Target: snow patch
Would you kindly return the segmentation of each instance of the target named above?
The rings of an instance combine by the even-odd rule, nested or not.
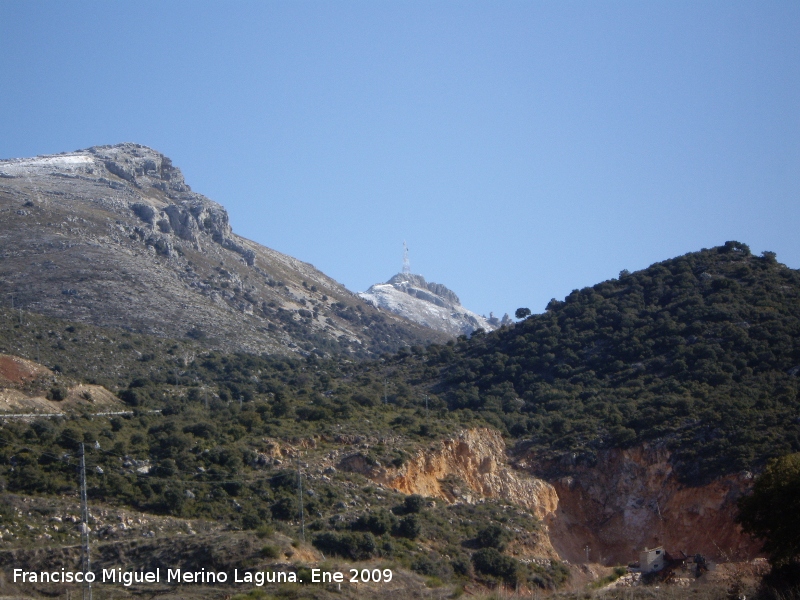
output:
[[[0,168],[4,172],[11,175],[19,175],[31,170],[48,169],[57,169],[71,171],[85,167],[94,163],[94,158],[86,154],[68,154],[66,155],[53,155],[22,159],[18,159],[0,160]]]
[[[456,295],[440,284],[428,283],[420,275],[398,274],[387,283],[373,285],[365,292],[358,293],[359,297],[378,308],[390,311],[424,326],[453,335],[469,335],[479,328],[489,332],[496,328],[483,317],[461,306]]]

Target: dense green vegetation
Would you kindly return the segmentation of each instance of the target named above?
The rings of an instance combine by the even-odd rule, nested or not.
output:
[[[756,258],[743,243],[729,242],[723,246],[664,261],[637,273],[622,272],[620,278],[572,292],[564,301],[552,300],[543,314],[531,316],[515,326],[461,340],[453,346],[431,346],[419,355],[409,353],[393,358],[393,365],[412,379],[434,383],[432,388],[451,410],[472,410],[543,456],[572,455],[591,463],[599,450],[660,440],[672,447],[677,469],[687,482],[701,482],[729,472],[762,467],[766,459],[800,450],[800,399],[797,392],[800,367],[800,273],[777,263],[772,252]]]
[[[769,553],[771,563],[775,566],[780,567],[796,562],[800,557],[800,454],[793,454],[771,461],[763,473],[756,479],[752,494],[739,500],[740,509],[739,520],[745,531],[764,540],[764,550]]]

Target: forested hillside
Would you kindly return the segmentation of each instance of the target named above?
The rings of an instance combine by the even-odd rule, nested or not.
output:
[[[543,314],[533,315],[514,327],[460,341],[453,346],[428,347],[426,362],[441,369],[436,389],[452,410],[468,409],[482,413],[513,435],[549,455],[573,451],[588,462],[600,448],[634,445],[645,440],[664,439],[673,450],[684,480],[697,482],[731,471],[757,468],[766,458],[800,450],[800,399],[797,392],[800,367],[800,273],[778,263],[773,252],[754,257],[745,243],[729,242],[723,246],[670,259],[635,273],[622,272],[619,278],[572,292],[564,301],[552,300]]]

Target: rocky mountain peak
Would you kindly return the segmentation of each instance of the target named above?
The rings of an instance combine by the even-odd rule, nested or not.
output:
[[[427,282],[422,275],[407,273],[399,273],[388,280],[387,284],[397,287],[408,294],[438,305],[438,306],[455,307],[461,306],[458,296],[452,291],[442,284],[431,282]]]
[[[463,307],[457,295],[443,284],[429,282],[421,275],[404,272],[395,275],[385,283],[372,285],[367,291],[357,294],[364,300],[378,308],[390,311],[432,329],[452,335],[468,335],[478,329],[490,331],[507,322],[493,318],[487,319]]]
[[[148,147],[133,143],[124,143],[120,144],[94,147],[85,150],[100,160],[108,171],[140,188],[151,186],[163,191],[184,192],[191,191],[179,169],[173,166],[172,161],[162,154]]]

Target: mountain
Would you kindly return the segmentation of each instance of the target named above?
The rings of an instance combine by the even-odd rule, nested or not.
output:
[[[487,319],[472,312],[461,306],[458,296],[442,284],[427,282],[423,276],[404,272],[397,274],[385,283],[372,285],[367,291],[358,294],[362,299],[376,307],[392,312],[421,325],[452,336],[469,335],[477,330],[492,331],[502,324],[510,324],[511,320],[505,315],[502,321],[492,316]]]
[[[70,320],[175,338],[189,336],[210,347],[231,351],[279,353],[341,351],[364,357],[404,346],[445,339],[441,334],[371,306],[310,265],[234,234],[225,208],[189,188],[180,172],[167,157],[147,147],[128,143],[47,156],[0,161],[0,294],[6,302],[24,310]]]

